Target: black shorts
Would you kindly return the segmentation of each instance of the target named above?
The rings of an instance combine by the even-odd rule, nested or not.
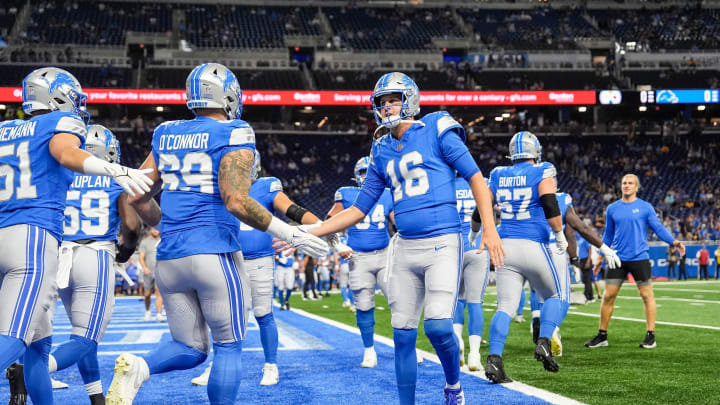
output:
[[[647,284],[651,277],[651,265],[649,259],[634,261],[622,261],[622,264],[620,268],[606,270],[606,279],[624,280],[629,273],[632,274],[637,284]]]

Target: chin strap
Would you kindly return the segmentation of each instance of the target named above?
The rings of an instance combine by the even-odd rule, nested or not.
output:
[[[414,124],[418,124],[424,127],[427,125],[423,122],[418,120],[408,120],[402,119],[398,121],[394,121],[398,124],[403,123]],[[373,138],[375,138],[379,130],[384,129],[388,129],[389,131],[391,127],[387,126],[387,124],[380,124],[376,129],[373,134]],[[393,127],[394,127],[398,125],[394,125]]]

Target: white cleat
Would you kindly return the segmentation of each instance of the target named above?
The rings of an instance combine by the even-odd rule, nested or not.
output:
[[[265,363],[263,369],[263,377],[260,383],[261,386],[267,386],[274,385],[278,384],[279,380],[279,373],[277,365],[272,363]]]
[[[516,315],[514,319],[516,323],[524,323],[525,321],[525,319],[523,315]]]
[[[422,354],[419,349],[416,349],[416,351],[417,363],[420,364],[424,362],[424,358]]]
[[[157,314],[156,317],[156,321],[159,322],[164,322],[166,321],[166,317],[162,314]]]
[[[481,357],[479,352],[469,352],[468,355],[468,369],[471,371],[484,371],[484,369],[481,362]]]
[[[143,382],[149,380],[149,370],[147,365],[143,359],[130,353],[123,353],[116,359],[113,379],[107,393],[106,402],[109,405],[132,405],[133,400],[137,393]]]
[[[368,347],[370,348],[365,348],[363,359],[362,364],[361,362],[361,367],[366,368],[373,368],[377,366],[377,355],[374,349],[374,347]]]
[[[51,378],[52,389],[65,389],[69,388],[69,385],[61,381],[57,380]]]
[[[203,372],[200,376],[196,377],[191,380],[192,385],[199,386],[207,386],[208,384],[210,374],[212,367],[212,362],[210,362],[208,366]]]

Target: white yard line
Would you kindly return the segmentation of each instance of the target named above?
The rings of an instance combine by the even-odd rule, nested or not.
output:
[[[712,300],[690,299],[683,298],[661,297],[655,297],[656,301],[678,301],[682,302],[701,303],[716,304],[720,304],[720,301],[716,300]],[[619,295],[615,298],[622,299],[640,300],[643,298],[639,297],[627,296],[621,296]]]
[[[720,294],[720,290],[715,290],[693,289],[685,289],[675,288],[659,287],[656,285],[654,285],[653,288],[654,291],[669,291],[690,292],[715,293]]]
[[[563,405],[582,405],[583,403],[576,400],[516,381],[503,385],[503,387],[522,393],[526,395],[533,396],[554,404]],[[360,335],[359,329],[342,323],[337,321],[319,316],[300,309],[291,308],[292,311],[304,316],[355,334]],[[439,358],[435,354],[418,349],[424,359],[440,364]],[[394,341],[389,338],[375,334],[374,339],[382,343],[394,348]],[[479,372],[462,372],[483,379],[487,380],[486,377]]]
[[[672,326],[676,326],[696,328],[705,329],[716,330],[720,331],[720,327],[716,326],[701,325],[682,323],[669,322],[661,321],[656,321],[656,325],[657,324]],[[646,323],[646,319],[642,319],[623,317],[613,316],[612,319],[615,320],[622,320],[635,322]],[[579,312],[576,311],[571,309],[568,313],[569,314],[599,318],[600,316],[599,314]]]

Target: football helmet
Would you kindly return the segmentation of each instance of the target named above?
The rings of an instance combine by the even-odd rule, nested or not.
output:
[[[186,89],[187,99],[186,103],[189,109],[193,111],[200,108],[218,108],[223,109],[229,119],[239,119],[242,112],[242,91],[239,83],[235,75],[228,68],[221,64],[215,63],[205,63],[194,68],[189,75],[186,81]]]
[[[90,117],[86,110],[87,95],[83,93],[82,88],[78,80],[66,70],[54,67],[47,67],[34,70],[26,76],[22,83],[22,107],[24,112],[30,115],[37,111],[43,110],[72,112],[82,117],[85,122],[89,122]]]
[[[399,72],[392,72],[384,75],[377,82],[371,97],[372,106],[377,124],[388,128],[392,128],[398,125],[402,120],[409,119],[420,113],[420,101],[419,88],[409,76]],[[380,97],[387,94],[401,94],[401,104],[383,106],[380,102]],[[381,114],[382,109],[399,106],[401,110],[399,114],[385,117],[383,118]]]
[[[256,150],[254,150],[254,157],[250,175],[251,181],[251,182],[255,181],[258,177],[259,173],[261,169],[261,158],[259,152]]]
[[[85,145],[85,149],[93,155],[110,163],[119,163],[120,159],[120,147],[119,142],[113,133],[108,129],[101,125],[94,124],[89,126],[88,125]]]
[[[359,186],[362,185],[365,179],[368,167],[369,167],[370,160],[369,156],[364,156],[357,161],[354,170],[354,178],[356,182]],[[360,173],[364,171],[366,173]]]
[[[525,159],[535,159],[538,163],[541,159],[542,148],[537,137],[532,133],[528,131],[519,131],[510,139],[509,147],[510,159],[513,161]]]

